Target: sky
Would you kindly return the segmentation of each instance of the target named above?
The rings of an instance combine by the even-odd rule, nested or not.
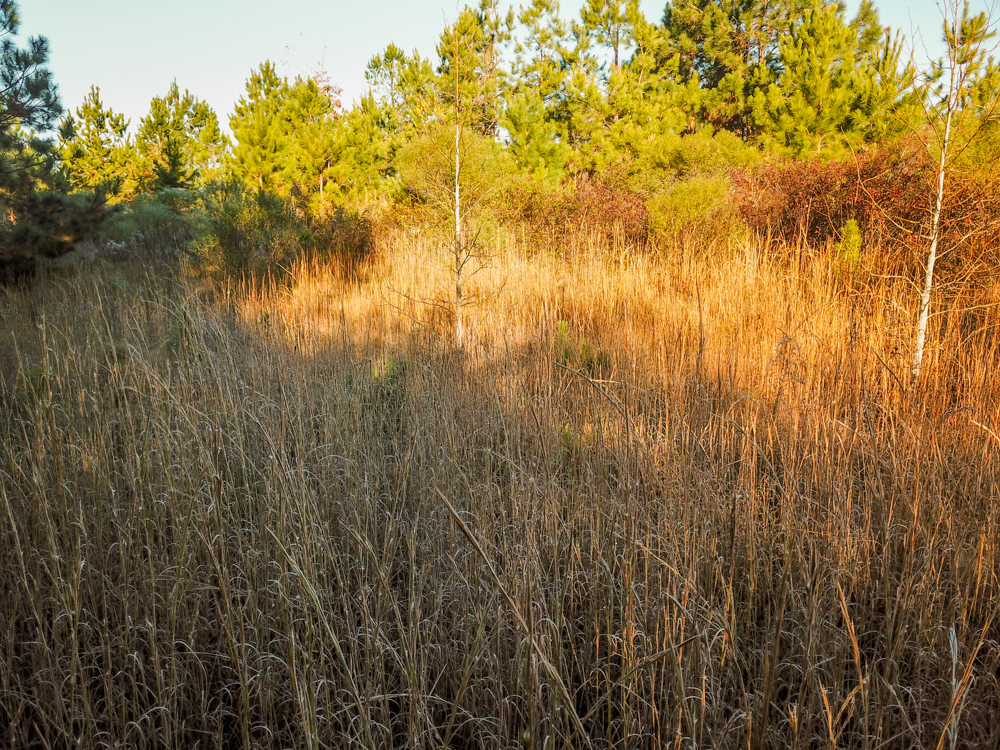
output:
[[[435,41],[447,22],[455,20],[459,6],[453,1],[417,0],[219,0],[20,0],[21,37],[43,35],[50,41],[50,65],[66,109],[78,107],[93,84],[100,87],[103,103],[130,119],[133,129],[148,111],[151,98],[164,95],[173,80],[214,108],[225,125],[251,71],[270,58],[284,75],[310,74],[325,68],[333,82],[344,88],[344,104],[357,100],[366,90],[364,71],[369,59],[392,42],[410,53],[415,47],[425,56],[434,56]],[[919,36],[918,60],[939,49],[940,15],[934,0],[920,0],[910,3],[876,0],[883,24],[902,29],[908,37]],[[666,0],[641,0],[640,6],[649,20],[660,20]],[[563,14],[576,15],[583,0],[562,0]],[[847,0],[849,14],[853,15],[860,0]]]

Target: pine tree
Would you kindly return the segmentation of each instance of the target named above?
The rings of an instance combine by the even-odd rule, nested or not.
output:
[[[750,116],[751,100],[756,89],[772,82],[780,70],[778,43],[790,20],[801,12],[802,0],[673,0],[666,5],[663,22],[671,38],[672,53],[677,55],[679,76],[693,95],[696,117],[716,128],[728,129],[748,140],[754,133],[754,126]]]
[[[882,29],[877,26],[877,14],[870,18],[875,23],[861,23],[868,2],[866,0],[852,25],[858,33],[859,46],[866,63],[859,69],[855,89],[856,95],[851,114],[852,128],[862,133],[866,142],[882,143],[906,131],[907,125],[918,117],[919,103],[914,87],[916,71],[912,61],[904,63],[902,56],[904,42],[901,34],[888,28]],[[870,39],[878,32],[882,36],[873,44]]]
[[[558,0],[532,0],[529,6],[520,10],[518,20],[523,30],[523,37],[516,43],[514,72],[519,90],[531,89],[541,97],[549,111],[554,113],[559,110],[560,101],[564,96],[564,87],[571,58],[570,46],[572,42],[567,25],[560,17]]]
[[[780,74],[775,82],[754,92],[752,120],[759,129],[764,143],[778,150],[800,156],[811,154],[831,156],[843,153],[849,148],[859,146],[867,134],[854,114],[870,62],[862,45],[868,41],[867,26],[878,24],[866,21],[859,37],[859,24],[845,24],[842,6],[822,0],[813,0],[812,4],[781,39],[779,44]],[[875,12],[867,3],[861,10],[868,16]]]
[[[429,59],[421,57],[415,50],[412,56],[408,56],[399,48],[391,43],[383,53],[373,57],[368,64],[365,74],[372,95],[386,114],[386,126],[388,131],[399,137],[407,137],[421,130],[433,116],[438,100],[439,79]]]
[[[330,181],[335,179],[339,131],[342,117],[339,89],[330,83],[324,72],[309,78],[297,77],[291,82],[277,74],[272,63],[266,61],[246,82],[247,93],[237,104],[230,121],[235,143],[231,158],[232,174],[249,186],[293,200],[302,208],[313,213],[324,210],[323,206],[341,190]]]
[[[401,142],[394,130],[396,119],[389,106],[369,92],[357,105],[341,117],[334,132],[326,185],[328,200],[335,202],[353,199],[362,200],[380,193],[392,191],[395,184],[394,159]]]
[[[670,41],[664,29],[647,21],[639,11],[637,3],[631,2],[627,8],[629,41],[633,49],[631,56],[609,75],[604,106],[605,115],[592,134],[590,150],[599,155],[592,167],[601,171],[610,169],[621,177],[631,177],[653,169],[665,138],[672,142],[687,125],[689,118],[684,106],[691,93],[679,81],[677,55],[669,56]]]
[[[582,27],[587,35],[597,44],[606,48],[611,53],[611,69],[616,71],[619,67],[626,49],[630,44],[632,23],[629,17],[629,10],[637,10],[639,4],[634,0],[587,0],[581,11]]]
[[[605,179],[624,180],[634,188],[647,193],[672,178],[675,170],[668,164],[677,150],[679,134],[703,132],[710,137],[714,129],[704,118],[704,106],[713,93],[699,86],[697,76],[685,76],[682,72],[681,57],[677,43],[665,25],[649,23],[634,0],[629,0],[623,6],[624,20],[619,21],[618,38],[622,44],[618,67],[605,65],[606,75],[591,76],[592,67],[578,66],[571,81],[567,86],[573,147],[571,169],[578,173],[603,174]],[[599,42],[607,47],[603,54],[592,47],[581,51],[585,58],[614,60],[607,42]],[[601,38],[592,32],[592,24],[585,21],[581,27],[591,40]],[[589,7],[584,9],[582,16],[588,16]]]
[[[128,135],[128,122],[123,115],[117,114],[102,102],[99,88],[93,85],[82,104],[75,111],[75,117],[69,116],[61,123],[59,156],[70,183],[76,190],[100,190],[108,192],[112,203],[124,202],[132,199],[140,189],[141,174],[134,145]]]
[[[503,107],[503,99],[508,86],[507,77],[500,64],[503,48],[510,42],[514,15],[501,16],[492,0],[483,0],[477,12],[467,7],[461,11],[456,21],[442,32],[437,48],[440,63],[437,70],[441,82],[438,86],[441,106],[451,111],[459,100],[468,113],[470,126],[478,132],[495,138]]]
[[[573,40],[567,25],[559,16],[558,0],[532,0],[529,6],[521,9],[518,18],[523,32],[515,46],[512,85],[502,123],[508,135],[510,153],[521,167],[543,180],[556,181],[561,179],[570,157],[568,86],[574,61]]]
[[[527,90],[513,94],[509,100],[504,114],[503,125],[508,135],[508,149],[516,164],[542,182],[558,183],[563,177],[569,158],[569,147],[564,136],[564,130],[559,123],[550,117],[544,101],[537,91]]]
[[[230,118],[230,126],[235,141],[231,162],[232,172],[248,184],[263,190],[278,190],[288,185],[290,176],[290,166],[287,159],[290,127],[284,111],[289,88],[287,80],[278,76],[273,63],[267,61],[252,73],[246,84],[246,94],[238,101]]]
[[[56,166],[56,149],[51,139],[40,136],[54,126],[62,112],[55,84],[47,67],[48,42],[42,37],[30,38],[26,48],[19,48],[14,41],[19,25],[17,6],[12,0],[0,0],[0,167],[0,274],[5,278],[29,272],[41,258],[53,258],[70,251],[75,243],[101,220],[103,202],[100,196],[91,194],[67,195],[68,186]]]
[[[164,97],[156,97],[151,101],[149,114],[141,120],[136,138],[137,151],[145,164],[147,182],[152,178],[150,187],[185,187],[195,184],[202,184],[220,177],[227,144],[215,113],[208,104],[197,99],[185,90],[182,95],[175,80]]]
[[[291,191],[300,202],[315,209],[321,207],[326,201],[330,169],[335,156],[337,133],[339,127],[340,111],[339,88],[327,82],[325,73],[319,77],[297,78],[289,88],[284,110],[289,129],[290,152],[286,156],[291,163]]]

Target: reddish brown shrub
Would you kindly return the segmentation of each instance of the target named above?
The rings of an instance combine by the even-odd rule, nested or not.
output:
[[[918,152],[897,150],[866,153],[851,161],[824,161],[819,158],[802,160],[770,159],[752,170],[733,174],[734,198],[743,219],[751,229],[789,244],[803,242],[816,246],[836,237],[846,222],[854,219],[869,238],[902,240],[919,230],[930,212],[929,163]]]
[[[935,192],[936,166],[920,144],[901,142],[893,147],[861,155],[850,161],[770,159],[753,169],[732,175],[735,201],[741,218],[751,229],[787,245],[806,244],[816,246],[839,239],[841,228],[851,219],[857,221],[869,252],[867,262],[895,272],[920,275],[926,255]],[[974,163],[950,170],[940,226],[938,274],[954,281],[970,281],[992,275],[1000,260],[1000,193],[996,169],[990,164]]]
[[[621,243],[634,246],[644,246],[648,235],[649,218],[644,198],[640,194],[613,184],[610,180],[581,178],[574,186],[552,190],[547,190],[534,184],[522,184],[513,189],[512,204],[518,207],[517,218],[532,245],[543,249],[564,250],[576,246],[582,238],[610,244]]]

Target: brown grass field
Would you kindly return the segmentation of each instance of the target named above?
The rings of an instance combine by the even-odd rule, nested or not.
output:
[[[916,294],[900,281],[856,282],[814,253],[780,264],[753,243],[727,256],[674,262],[632,251],[583,247],[562,257],[522,252],[511,240],[473,280],[465,350],[452,343],[448,272],[424,246],[399,235],[382,239],[379,258],[348,279],[332,263],[302,262],[280,285],[209,287],[166,270],[100,264],[26,288],[0,292],[5,330],[0,359],[0,748],[786,748],[995,748],[1000,742],[1000,415],[1000,294],[991,288],[939,300],[921,382],[907,383]]]

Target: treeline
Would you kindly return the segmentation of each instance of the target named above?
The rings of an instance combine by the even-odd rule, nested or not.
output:
[[[373,57],[366,68],[369,91],[349,109],[325,71],[286,79],[267,61],[252,73],[224,131],[211,108],[174,84],[130,135],[127,121],[102,102],[98,88],[61,124],[57,155],[62,176],[76,191],[93,191],[145,212],[156,227],[168,226],[173,245],[189,249],[197,231],[173,227],[170,219],[188,212],[226,226],[199,236],[217,244],[221,233],[245,238],[237,266],[274,260],[274,241],[251,243],[250,234],[265,227],[276,236],[322,235],[331,217],[356,216],[374,203],[427,207],[437,200],[427,189],[427,167],[452,175],[442,127],[460,122],[470,156],[464,178],[490,186],[477,208],[502,221],[518,221],[547,243],[564,243],[567,227],[618,225],[630,242],[710,246],[757,230],[791,243],[841,241],[845,231],[881,232],[910,248],[930,223],[950,70],[971,62],[951,56],[921,71],[907,58],[904,36],[881,25],[874,4],[866,0],[852,19],[842,4],[811,0],[679,0],[667,3],[662,20],[647,20],[634,0],[587,0],[576,20],[563,20],[557,0],[539,0],[505,11],[493,0],[481,0],[478,7],[465,7],[441,33],[433,59],[392,45]],[[973,14],[966,5],[951,24],[955,51],[974,38],[975,66],[958,97],[969,143],[946,167],[964,175],[965,194],[947,221],[967,224],[970,209],[994,221],[990,201],[1000,67],[982,52],[990,36],[986,16]],[[151,232],[118,233],[118,244]]]
[[[776,3],[685,0],[668,4],[661,24],[648,21],[633,0],[588,0],[576,21],[563,21],[557,0],[535,0],[517,12],[500,13],[495,2],[484,0],[477,9],[467,8],[440,34],[436,61],[389,46],[368,64],[369,92],[351,110],[342,109],[338,89],[320,75],[287,80],[268,62],[253,73],[229,120],[233,139],[224,138],[209,107],[174,88],[165,97],[154,100],[134,139],[128,137],[123,119],[104,108],[96,88],[64,129],[62,156],[75,185],[91,188],[103,180],[120,179],[123,199],[155,186],[210,180],[225,171],[263,189],[335,202],[393,190],[395,157],[402,146],[430,126],[453,117],[457,90],[475,132],[503,141],[518,170],[549,183],[606,173],[646,189],[650,180],[683,170],[677,140],[684,135],[732,134],[723,150],[737,150],[734,140],[786,155],[842,157],[904,131],[900,110],[912,94],[913,71],[901,62],[902,38],[881,27],[874,6],[866,1],[852,20],[839,4],[797,0]]]

